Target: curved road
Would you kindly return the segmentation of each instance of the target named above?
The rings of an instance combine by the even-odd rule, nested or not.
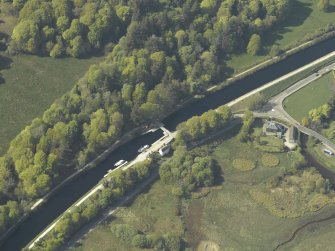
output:
[[[286,98],[299,90],[307,85],[311,83],[325,74],[335,69],[335,63],[327,66],[323,68],[316,73],[312,74],[304,79],[298,82],[292,86],[272,98],[258,111],[254,112],[255,117],[272,117],[280,119],[288,122],[296,127],[300,131],[308,135],[316,138],[322,142],[326,147],[335,152],[335,144],[317,132],[303,126],[297,121],[287,113],[283,106],[283,103]]]

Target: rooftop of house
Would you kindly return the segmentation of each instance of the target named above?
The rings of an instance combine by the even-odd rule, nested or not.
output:
[[[279,131],[281,131],[283,128],[283,126],[273,121],[267,121],[266,124],[266,128],[270,130]]]

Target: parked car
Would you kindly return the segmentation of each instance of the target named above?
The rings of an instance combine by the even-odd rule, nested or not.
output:
[[[147,150],[150,146],[149,145],[146,145],[142,146],[142,147],[138,149],[138,153],[141,153]]]
[[[119,167],[128,163],[128,162],[124,160],[121,160],[117,161],[114,165],[114,167]]]

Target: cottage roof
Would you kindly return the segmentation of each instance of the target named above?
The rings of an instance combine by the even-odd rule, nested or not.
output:
[[[267,129],[274,130],[279,130],[282,128],[276,123],[271,121],[266,123],[268,124],[266,125]]]

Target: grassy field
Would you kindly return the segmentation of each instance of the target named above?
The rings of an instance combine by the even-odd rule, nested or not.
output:
[[[308,113],[311,109],[316,108],[328,102],[332,95],[333,95],[333,91],[330,89],[330,85],[332,85],[334,80],[333,76],[330,72],[320,78],[314,82],[301,89],[284,100],[284,107],[289,114],[298,121],[300,122],[304,116],[308,116]]]
[[[263,61],[265,57],[271,49],[272,45],[274,44],[278,45],[281,49],[284,49],[295,44],[309,33],[313,33],[318,29],[323,28],[330,22],[334,22],[334,12],[335,0],[330,0],[331,10],[327,13],[318,10],[317,5],[316,7],[318,1],[312,0],[292,0],[292,14],[282,23],[278,25],[262,36],[264,38],[262,42],[264,47],[262,55],[258,56],[250,56],[245,53],[237,55],[233,55],[227,63],[228,66],[236,71],[247,68],[250,65]]]
[[[245,250],[272,250],[278,244],[290,238],[295,229],[309,221],[326,217],[333,212],[335,206],[328,206],[315,213],[306,213],[301,217],[291,219],[276,217],[252,198],[249,192],[252,188],[258,187],[270,178],[279,174],[295,160],[295,154],[279,153],[272,154],[280,160],[278,165],[270,168],[262,165],[261,158],[265,153],[254,148],[249,144],[241,143],[231,134],[223,139],[202,147],[208,147],[212,155],[223,170],[224,182],[208,189],[203,189],[188,199],[182,199],[181,216],[176,216],[177,199],[171,195],[170,188],[158,180],[148,191],[141,195],[130,205],[121,209],[110,221],[90,232],[76,249],[81,251],[92,250],[127,250],[134,251],[138,250],[113,237],[109,229],[116,224],[128,224],[145,233],[152,236],[171,232],[180,236],[186,240],[190,249],[200,251],[209,250],[213,251],[226,250],[236,251]],[[243,158],[254,162],[258,164],[255,169],[243,172],[233,167],[233,160]],[[310,230],[306,229],[304,233],[308,234]]]

